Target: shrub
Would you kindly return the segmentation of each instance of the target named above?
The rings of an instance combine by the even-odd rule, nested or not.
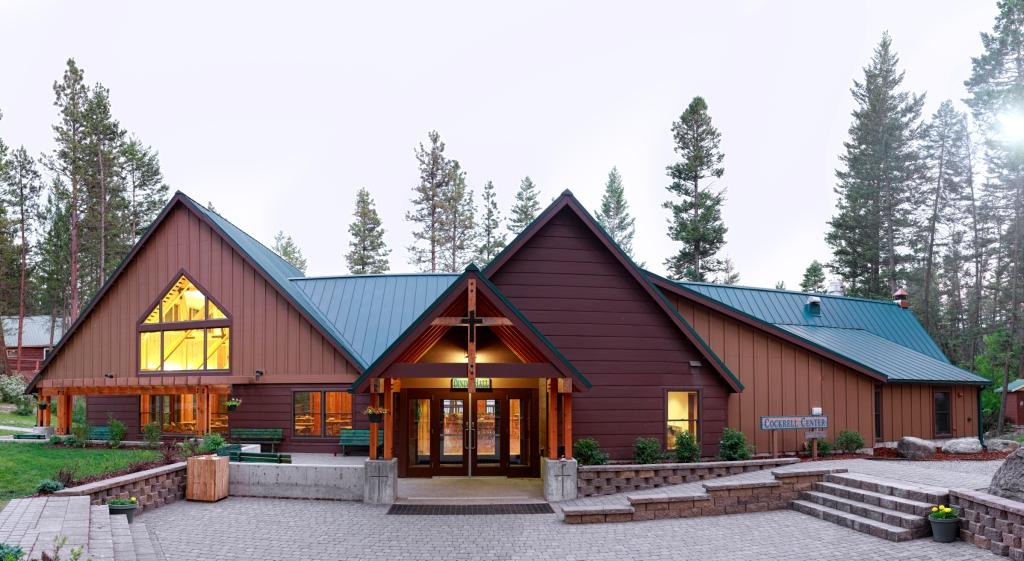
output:
[[[854,453],[865,446],[864,440],[857,431],[843,430],[838,436],[835,443],[836,447],[847,453]]]
[[[592,438],[583,438],[576,441],[573,447],[574,452],[573,455],[580,465],[602,465],[608,463],[608,455],[604,453],[600,450],[598,442]]]
[[[745,460],[750,459],[752,453],[751,447],[747,442],[743,433],[739,431],[729,428],[725,428],[720,442],[719,459],[728,461]]]
[[[675,440],[674,458],[677,462],[684,463],[692,463],[700,461],[700,455],[701,451],[695,437],[688,431],[684,431],[676,435]]]
[[[36,492],[40,494],[51,494],[61,490],[65,487],[61,482],[53,479],[43,479],[37,484]]]
[[[14,402],[15,399],[23,395],[27,385],[24,379],[19,375],[0,375],[0,401],[7,402]]]
[[[109,505],[122,506],[133,505],[137,505],[138,502],[135,496],[128,498],[116,498],[108,500],[106,504]]]
[[[76,464],[70,466],[66,466],[59,468],[55,475],[54,479],[61,483],[62,487],[69,487],[73,485],[77,478],[78,465]]]
[[[72,422],[82,423],[87,425],[87,402],[85,396],[74,396],[73,401]]]
[[[17,546],[0,543],[0,561],[21,561],[26,554],[21,548]]]
[[[65,439],[62,437],[57,435],[53,435],[49,438],[48,443],[50,445],[60,445],[64,444]]]
[[[653,438],[638,437],[634,442],[634,449],[633,458],[636,463],[641,464],[650,464],[662,462],[664,459],[664,453],[662,452],[660,443],[657,439]]]
[[[161,427],[158,422],[153,421],[145,424],[142,428],[143,437],[147,444],[152,447],[156,447],[159,446],[162,433]]]
[[[22,395],[16,397],[13,401],[16,407],[14,413],[21,416],[31,416],[35,414],[36,410],[36,401],[32,395]]]
[[[119,447],[124,439],[126,434],[126,429],[124,423],[110,415],[109,414],[107,425],[109,436],[108,440],[112,447]]]
[[[818,454],[822,456],[828,455],[832,454],[833,450],[833,444],[827,440],[822,439],[818,439],[817,444]],[[805,442],[806,449],[810,454],[813,449],[812,441]]]
[[[215,433],[209,433],[203,436],[202,442],[198,448],[198,452],[201,454],[208,454],[215,453],[217,449],[225,444],[225,440],[222,435]]]
[[[167,442],[160,445],[159,449],[163,463],[168,464],[175,462],[179,453],[179,449],[173,443]]]
[[[87,444],[89,432],[89,429],[87,424],[83,422],[73,422],[71,428],[71,437],[64,442],[70,445],[83,447]]]

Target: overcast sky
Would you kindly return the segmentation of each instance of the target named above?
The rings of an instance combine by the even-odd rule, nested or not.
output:
[[[541,188],[543,205],[567,187],[591,210],[597,207],[608,171],[618,165],[637,222],[636,257],[657,273],[676,246],[667,239],[666,166],[675,159],[670,127],[695,94],[704,96],[722,137],[726,173],[715,187],[728,189],[723,214],[728,228],[726,249],[746,285],[795,287],[811,259],[829,260],[824,234],[834,209],[834,172],[854,107],[849,91],[885,29],[890,31],[911,91],[927,92],[927,113],[933,113],[943,99],[961,100],[972,57],[980,52],[979,31],[991,29],[995,1],[748,2],[510,2],[501,7],[492,2],[329,3],[293,2],[56,2],[4,0],[0,5],[0,138],[38,154],[52,149],[53,85],[71,56],[84,68],[87,80],[110,87],[114,113],[124,127],[158,150],[168,184],[204,203],[210,201],[229,219],[268,245],[279,228],[294,237],[309,260],[309,275],[342,274],[355,191],[364,186],[374,195],[387,230],[393,272],[413,271],[406,249],[412,240],[404,215],[418,177],[413,148],[436,128],[478,192],[484,181],[493,180],[506,213],[521,178],[529,174]]]

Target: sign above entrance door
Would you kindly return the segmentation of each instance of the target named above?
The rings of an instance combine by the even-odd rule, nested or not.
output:
[[[468,390],[469,384],[469,378],[451,378],[451,390]],[[492,388],[492,378],[475,378],[475,389],[480,390],[488,390]]]
[[[760,417],[760,430],[782,430],[815,429],[824,429],[828,428],[828,416],[813,415],[811,416],[764,416]]]

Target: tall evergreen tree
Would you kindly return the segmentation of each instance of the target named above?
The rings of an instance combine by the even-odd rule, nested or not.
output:
[[[497,200],[495,188],[491,181],[487,181],[484,185],[482,195],[483,213],[478,223],[478,232],[477,236],[478,242],[474,259],[480,266],[486,266],[506,245],[506,234],[502,232],[501,227],[502,218]]]
[[[414,209],[406,214],[406,220],[418,225],[418,229],[413,232],[414,242],[409,248],[410,262],[425,271],[434,272],[438,271],[443,234],[442,231],[443,193],[449,189],[452,178],[451,163],[444,153],[445,145],[437,131],[431,131],[428,135],[430,146],[428,150],[421,142],[415,154],[419,164],[420,182],[414,189],[415,196],[412,200]]]
[[[826,280],[823,265],[817,260],[813,260],[804,273],[800,286],[801,291],[811,293],[824,293],[826,289],[825,282]]]
[[[17,230],[19,260],[17,350],[17,356],[21,357],[23,348],[24,320],[26,313],[29,284],[30,254],[30,239],[34,233],[39,211],[39,200],[42,189],[39,172],[36,167],[36,163],[25,148],[21,147],[13,153],[6,170],[0,174],[3,203],[10,213]]]
[[[120,147],[123,142],[124,132],[119,123],[112,115],[109,90],[101,84],[96,84],[91,90],[86,106],[84,118],[86,146],[86,190],[83,216],[85,256],[90,266],[84,268],[84,277],[91,280],[85,283],[88,295],[98,290],[126,252],[125,242],[128,238],[122,230],[125,202],[121,175]]]
[[[459,272],[471,261],[476,247],[475,209],[473,191],[467,190],[465,174],[458,161],[452,160],[450,168],[450,178],[441,194],[441,211],[440,215],[442,256],[440,260],[442,269],[451,272]]]
[[[740,275],[738,271],[736,271],[735,266],[731,258],[727,257],[723,261],[723,265],[720,274],[715,281],[716,283],[728,285],[737,285],[740,281]]]
[[[924,97],[899,90],[905,76],[898,68],[898,59],[887,32],[882,38],[864,72],[864,81],[855,81],[851,91],[857,106],[841,160],[844,167],[836,171],[838,184],[835,190],[839,198],[837,213],[831,220],[826,240],[833,250],[834,258],[829,267],[844,279],[851,295],[887,299],[907,278],[911,239],[915,225],[912,219],[915,188],[923,177],[924,167],[918,148],[920,120]]]
[[[624,193],[624,187],[621,176],[616,167],[613,167],[608,176],[600,208],[596,215],[597,220],[621,248],[630,258],[634,258],[633,243],[635,232],[635,219],[631,214]]]
[[[515,237],[524,230],[537,216],[541,209],[539,201],[539,190],[530,177],[526,176],[521,182],[519,189],[516,193],[514,203],[511,209],[508,224],[508,230]]]
[[[67,327],[70,316],[70,246],[68,242],[70,238],[70,191],[58,176],[52,182],[48,190],[46,202],[40,216],[40,228],[42,235],[37,247],[38,259],[38,268],[36,275],[38,307],[51,315],[50,337],[53,343],[57,333]]]
[[[357,192],[355,209],[353,213],[354,220],[349,226],[350,239],[349,244],[350,250],[346,255],[347,266],[351,274],[375,274],[384,273],[389,270],[389,261],[388,256],[391,250],[387,247],[383,237],[385,232],[371,196],[364,187]]]
[[[705,100],[699,96],[694,98],[672,127],[676,152],[682,157],[679,161],[667,167],[667,174],[672,180],[667,190],[680,199],[667,201],[663,206],[671,211],[669,238],[683,245],[676,254],[666,259],[665,264],[673,278],[700,281],[708,280],[708,275],[722,270],[723,262],[716,256],[724,244],[727,230],[721,216],[721,208],[724,198],[722,191],[715,191],[704,181],[722,178],[724,155],[719,149],[721,134],[712,123]]]
[[[307,261],[302,252],[291,236],[286,236],[282,230],[275,235],[272,250],[280,256],[286,261],[301,272],[305,273],[307,269]]]
[[[120,154],[125,194],[127,201],[127,220],[126,231],[130,238],[127,245],[133,245],[138,240],[166,203],[169,197],[169,187],[164,181],[157,152],[134,137],[130,137],[120,148]]]

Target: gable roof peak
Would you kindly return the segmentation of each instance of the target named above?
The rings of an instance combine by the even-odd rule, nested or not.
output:
[[[561,196],[575,198],[575,197],[571,190],[567,188],[561,194]]]

